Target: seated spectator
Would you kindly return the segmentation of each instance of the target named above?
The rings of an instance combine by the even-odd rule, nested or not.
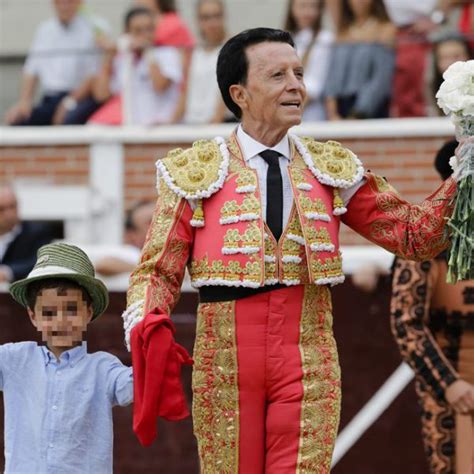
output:
[[[104,33],[99,33],[98,22],[93,23],[78,12],[82,0],[54,0],[55,17],[46,21],[39,26],[24,67],[19,102],[6,113],[5,122],[10,125],[24,125],[83,124],[99,105],[91,96],[91,86],[92,76],[97,73],[100,62],[100,50],[97,46],[103,38]],[[38,85],[43,93],[37,106],[32,105]]]
[[[186,80],[189,70],[192,50],[195,45],[195,40],[191,31],[185,22],[178,13],[175,0],[136,0],[136,3],[144,5],[154,13],[155,17],[155,31],[154,42],[155,46],[169,46],[179,48],[182,54],[184,80]]]
[[[390,22],[382,0],[342,0],[339,20],[337,28],[337,42],[334,48],[332,60],[325,89],[328,118],[333,121],[343,118],[383,118],[388,116],[388,110],[394,67],[394,50],[395,28]]]
[[[473,53],[467,38],[460,34],[456,33],[448,33],[441,37],[435,42],[433,52],[433,74],[431,86],[432,102],[433,113],[429,115],[440,115],[444,116],[442,109],[437,106],[436,94],[443,81],[443,73],[447,70],[449,66],[458,61],[467,61],[474,58]]]
[[[288,7],[285,29],[291,33],[298,53],[301,58],[305,71],[305,81],[308,99],[303,116],[303,121],[317,121],[326,119],[326,114],[323,93],[330,62],[333,39],[333,34],[329,31],[320,29],[324,6],[322,0],[290,0]]]
[[[119,41],[120,46],[118,52],[112,48],[105,56],[102,67],[93,84],[93,92],[96,100],[101,102],[115,96],[92,116],[88,123],[149,125],[170,123],[174,117],[180,94],[180,85],[182,78],[182,66],[178,49],[171,47],[153,47],[154,22],[151,11],[142,7],[135,7],[125,15],[125,34]],[[116,96],[120,96],[121,101],[117,101]]]
[[[425,116],[427,112],[425,93],[427,63],[431,47],[430,35],[439,29],[447,21],[452,0],[385,0],[386,7],[390,18],[397,28],[396,67],[395,72],[391,108],[391,116],[398,117],[410,117]]]
[[[21,222],[18,212],[18,207],[15,193],[11,185],[0,185],[0,283],[6,283],[25,278],[34,266],[37,251],[41,246],[50,242],[53,238],[52,230],[45,224]]]
[[[201,42],[192,52],[190,69],[189,74],[182,92],[180,103],[174,121],[179,122],[183,117],[183,122],[189,124],[220,123],[224,121],[226,108],[220,94],[215,73],[218,53],[226,37],[225,21],[224,20],[225,12],[222,0],[200,0],[197,4],[197,19],[201,38]]]
[[[148,229],[153,215],[154,207],[154,202],[150,201],[140,201],[127,212],[125,224],[125,232],[124,241],[127,247],[121,250],[121,255],[107,255],[95,261],[95,267],[97,272],[105,276],[111,276],[123,273],[131,273],[136,267],[139,261],[142,247],[143,247]]]

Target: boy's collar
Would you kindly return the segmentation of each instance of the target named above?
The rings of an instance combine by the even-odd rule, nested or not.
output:
[[[83,341],[81,344],[73,348],[62,353],[60,357],[60,361],[65,361],[73,368],[87,353],[87,342]],[[47,366],[49,363],[57,361],[56,356],[50,351],[46,345],[41,346],[45,359],[45,365]]]

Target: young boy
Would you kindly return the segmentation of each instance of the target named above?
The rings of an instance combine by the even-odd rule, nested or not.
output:
[[[116,357],[103,352],[87,353],[87,345],[83,339],[88,323],[104,312],[108,304],[108,293],[103,283],[94,277],[94,268],[85,253],[77,247],[61,243],[46,245],[40,248],[35,266],[26,279],[18,281],[11,286],[10,291],[14,299],[25,307],[32,323],[41,334],[45,345],[29,342],[12,343],[0,346],[0,388],[4,393],[5,419],[5,473],[56,473],[61,474],[112,473],[113,430],[112,423],[112,406],[131,404],[133,397],[132,369],[123,365]]]

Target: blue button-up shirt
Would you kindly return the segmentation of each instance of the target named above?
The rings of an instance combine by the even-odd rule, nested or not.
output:
[[[31,342],[0,345],[0,388],[4,393],[5,417],[5,473],[26,474],[42,473],[53,474],[82,474],[86,473],[103,474],[112,473],[113,432],[112,419],[112,406],[117,405],[125,406],[133,401],[132,369],[123,365],[118,358],[105,352],[87,353],[86,343],[62,353],[59,361],[46,347]]]

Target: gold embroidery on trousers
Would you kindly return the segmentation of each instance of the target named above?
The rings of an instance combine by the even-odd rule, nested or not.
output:
[[[194,430],[197,440],[202,473],[211,474],[237,474],[239,469],[239,406],[238,373],[235,321],[235,302],[206,303],[200,304],[198,308],[196,338],[194,351],[193,388],[193,416]]]
[[[300,474],[329,474],[333,449],[339,422],[341,392],[340,383],[340,371],[336,345],[332,331],[332,318],[331,297],[329,289],[325,286],[306,285],[300,324],[300,348],[303,376],[303,398],[301,406],[300,433],[300,438],[296,472]]]

